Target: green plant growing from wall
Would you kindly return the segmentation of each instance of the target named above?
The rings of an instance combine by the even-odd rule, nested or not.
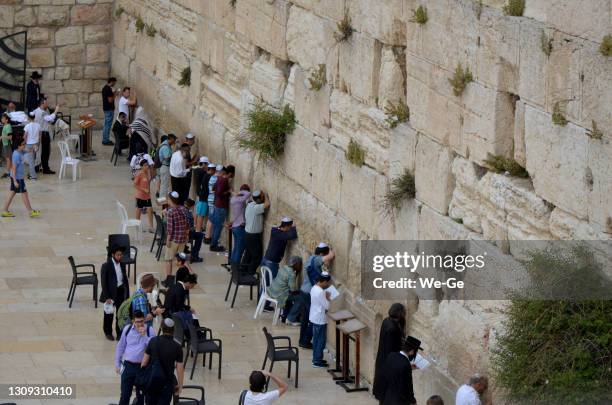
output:
[[[322,87],[326,85],[327,81],[326,80],[326,65],[320,63],[317,68],[313,71],[308,79],[310,85],[310,89],[317,91],[319,91]]]
[[[237,0],[229,0],[229,3],[232,8],[235,8],[237,3]]]
[[[552,37],[550,37],[543,31],[542,31],[540,40],[541,42],[541,48],[544,54],[548,57],[551,55],[553,48],[553,41]]]
[[[413,17],[410,21],[423,25],[428,21],[427,9],[421,5],[419,7],[414,10],[413,11]]]
[[[145,24],[145,28],[147,36],[151,37],[155,37],[157,30],[153,24]]]
[[[452,77],[448,79],[448,80],[452,87],[454,95],[458,97],[461,96],[467,85],[469,83],[473,81],[473,76],[468,67],[464,70],[460,62],[458,64]]]
[[[478,0],[476,3],[476,15],[478,20],[480,20],[482,14],[483,8],[484,7],[483,0]]]
[[[357,166],[362,166],[365,162],[365,152],[358,142],[351,139],[348,146],[346,153],[346,157],[349,162]]]
[[[395,128],[400,123],[409,121],[410,113],[409,107],[405,103],[400,100],[397,101],[399,102],[395,103],[388,101],[385,107],[385,113],[387,117],[385,121],[390,128]]]
[[[612,56],[612,35],[606,35],[602,40],[602,42],[599,49],[602,55],[608,57]]]
[[[181,87],[189,87],[191,84],[191,70],[190,66],[186,66],[181,72],[180,78],[177,84]]]
[[[291,134],[294,130],[296,125],[295,114],[289,105],[285,105],[283,109],[279,112],[275,111],[266,105],[262,99],[258,99],[255,103],[253,109],[247,114],[247,133],[238,138],[238,143],[239,147],[255,152],[260,160],[266,161],[271,160],[277,160],[283,153],[287,135]]]
[[[601,130],[599,129],[595,120],[592,120],[592,129],[589,131],[587,131],[587,135],[591,138],[594,139],[599,140],[603,138],[603,134]]]
[[[137,33],[143,32],[144,28],[145,28],[145,24],[141,17],[139,16],[138,15],[135,22],[136,32],[139,32]]]
[[[125,11],[125,10],[122,6],[118,6],[115,11],[114,14],[114,19],[118,21],[121,16]]]
[[[499,155],[490,155],[483,163],[491,170],[497,173],[506,173],[506,172],[510,175],[515,177],[528,178],[529,176],[528,172],[513,159],[509,158]]]
[[[382,203],[383,214],[388,217],[401,208],[402,203],[407,200],[413,199],[416,194],[415,178],[407,168],[400,176],[392,180],[388,191],[384,197]]]
[[[337,31],[334,35],[337,42],[345,41],[349,39],[354,31],[352,25],[351,19],[349,15],[345,14],[343,19],[337,24]]]
[[[525,4],[525,0],[508,0],[507,4],[503,7],[503,10],[506,15],[513,16],[522,16],[524,12]]]
[[[601,268],[593,258],[593,252],[579,245],[565,251],[548,249],[529,252],[525,263],[530,278],[542,286],[541,290],[545,292],[558,286],[566,291],[581,290],[577,294],[585,294],[582,299],[561,299],[562,294],[556,294],[545,300],[540,291],[535,299],[530,287],[513,295],[505,311],[504,331],[497,339],[498,343],[491,359],[496,383],[510,404],[574,405],[611,403],[610,384],[612,380],[612,300],[599,299],[603,287],[610,288],[609,281],[604,279],[601,288],[596,283],[604,278]],[[590,293],[591,286],[598,292]]]
[[[564,126],[568,123],[568,121],[563,114],[561,110],[560,103],[556,102],[553,108],[552,119],[552,121],[555,125]]]

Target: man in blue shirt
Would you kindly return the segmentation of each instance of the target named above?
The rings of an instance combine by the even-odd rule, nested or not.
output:
[[[279,269],[279,265],[285,253],[286,247],[289,241],[295,240],[298,237],[296,228],[293,224],[293,219],[284,216],[279,227],[272,227],[268,246],[262,262],[262,266],[266,266],[272,271],[273,277],[276,277]]]
[[[25,206],[30,213],[30,217],[34,218],[40,216],[40,211],[32,209],[29,199],[25,184],[24,178],[25,148],[26,142],[24,138],[19,144],[17,148],[13,153],[12,158],[11,182],[10,191],[5,202],[1,216],[6,218],[16,216],[8,210],[16,194],[21,194]]]
[[[159,155],[159,159],[161,163],[161,167],[159,169],[159,176],[160,180],[159,185],[159,192],[157,196],[166,197],[169,191],[170,183],[170,173],[169,169],[171,157],[173,152],[173,148],[176,141],[176,136],[173,134],[168,134],[167,139],[163,141],[158,150]]]

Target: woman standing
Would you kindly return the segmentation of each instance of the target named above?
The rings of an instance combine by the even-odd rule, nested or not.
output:
[[[388,312],[388,316],[382,323],[380,333],[378,350],[375,365],[375,374],[373,388],[373,394],[379,400],[383,399],[384,391],[381,392],[380,381],[382,377],[383,369],[387,356],[391,353],[400,351],[405,337],[406,311],[404,306],[400,303],[393,303]]]

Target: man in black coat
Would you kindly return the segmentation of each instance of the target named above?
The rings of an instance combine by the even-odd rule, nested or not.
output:
[[[194,312],[186,302],[189,292],[197,283],[197,274],[186,274],[182,281],[178,281],[170,287],[167,296],[164,306],[168,315],[172,315],[172,314],[185,311]]]
[[[384,370],[380,379],[380,392],[383,393],[379,399],[381,405],[403,405],[416,404],[416,400],[414,396],[411,361],[416,357],[416,353],[420,348],[421,341],[409,335],[404,341],[400,352],[393,352],[388,355],[384,365]]]
[[[32,112],[39,107],[39,103],[41,96],[39,80],[43,77],[37,72],[39,71],[34,71],[31,75],[31,80],[27,83],[26,90],[26,112],[28,113]]]
[[[110,250],[110,256],[107,262],[102,265],[101,270],[101,287],[100,302],[113,305],[116,313],[123,302],[129,295],[129,281],[126,272],[125,264],[121,263],[125,248],[120,246],[112,246]],[[107,340],[114,340],[112,332],[113,314],[104,313],[103,329]],[[118,327],[116,318],[115,326],[117,339],[118,341],[122,333]]]
[[[372,390],[375,397],[380,400],[384,394],[380,387],[380,382],[384,370],[384,366],[387,358],[390,353],[401,351],[402,346],[405,336],[405,325],[406,311],[404,306],[400,303],[393,303],[389,309],[387,318],[383,320],[380,331],[377,355],[375,365],[375,373],[373,386]]]

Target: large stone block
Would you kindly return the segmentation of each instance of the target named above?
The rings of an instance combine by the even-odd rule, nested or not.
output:
[[[35,27],[28,29],[28,45],[52,45],[53,39],[53,33],[50,29],[44,28]]]
[[[308,79],[311,75],[296,66],[294,72],[294,86],[293,103],[297,121],[302,125],[324,138],[327,138],[330,121],[330,100],[331,90],[329,86],[324,86],[318,91],[311,89]]]
[[[612,128],[612,109],[608,107],[612,104],[612,68],[612,64],[609,57],[602,56],[598,48],[599,44],[595,44],[585,41],[581,52],[583,67],[583,74],[584,80],[582,86],[582,122],[584,127],[592,128],[592,120],[596,121],[598,127],[602,129],[610,136],[610,132],[609,128]]]
[[[229,45],[225,35],[225,31],[212,22],[203,22],[198,32],[201,37],[199,41],[200,47],[200,57],[203,63],[219,74],[224,75],[226,71],[226,64],[227,54],[229,50]]]
[[[558,208],[555,208],[552,212],[550,218],[550,232],[556,239],[567,240],[597,240],[607,238],[603,234],[597,232],[589,222],[579,219],[573,215]]]
[[[64,92],[68,93],[89,92],[93,91],[93,84],[92,80],[65,80],[63,82]]]
[[[522,100],[542,107],[546,107],[546,98],[547,72],[548,58],[541,48],[541,36],[545,26],[539,22],[525,19],[521,21],[520,29],[519,46],[520,55],[518,92]]]
[[[232,40],[230,43],[230,50],[226,65],[227,69],[227,82],[239,92],[246,85],[251,65],[256,58],[256,46],[243,39],[243,36],[232,36]]]
[[[0,6],[0,27],[3,28],[12,28],[13,26],[13,22],[15,14],[15,8],[12,6]],[[18,23],[19,25],[19,20]]]
[[[78,103],[77,96],[76,94],[61,94],[57,95],[57,102],[61,107],[65,107],[70,108],[77,107]]]
[[[69,8],[68,6],[42,6],[37,8],[38,24],[42,26],[63,26],[68,22]]]
[[[77,44],[82,42],[83,38],[83,27],[77,26],[67,27],[59,28],[55,33],[55,45],[57,46],[72,45]]]
[[[86,59],[88,64],[108,62],[110,57],[110,47],[105,44],[87,44]]]
[[[243,0],[237,2],[236,9],[236,31],[258,46],[277,57],[287,60],[286,32],[289,15],[290,4],[285,0],[276,0],[272,2],[265,0]]]
[[[311,163],[312,185],[309,190],[329,208],[337,212],[342,197],[339,191],[343,180],[342,175],[342,167],[344,160],[344,155],[343,151],[331,145],[319,137],[315,136],[311,153]]]
[[[282,99],[287,82],[286,73],[282,70],[275,66],[274,61],[265,55],[262,55],[253,65],[249,77],[248,89],[253,94],[264,99],[267,103],[275,107],[280,108],[282,103]]]
[[[88,44],[93,43],[108,43],[111,37],[111,29],[109,25],[93,25],[89,26],[84,26],[84,42]]]
[[[38,24],[34,7],[25,7],[17,11],[15,11],[14,15],[15,25],[21,26],[25,26],[34,27]],[[0,16],[6,25],[7,21],[5,18],[11,18],[7,15],[3,15],[5,16]],[[28,31],[28,41],[30,35],[30,31]],[[0,14],[2,13],[0,10]]]
[[[57,67],[56,69],[55,67],[55,72],[54,76],[55,80],[65,80],[70,78],[70,67]]]
[[[405,56],[402,54],[398,54],[390,47],[384,47],[382,51],[380,75],[379,78],[378,101],[378,105],[382,110],[386,107],[388,102],[398,103],[398,101],[406,102],[406,92],[404,72],[398,58]]]
[[[401,124],[391,131],[389,150],[389,167],[388,171],[390,178],[395,178],[401,175],[407,170],[414,175],[415,170],[417,133],[408,123]]]
[[[63,65],[80,64],[84,63],[85,57],[85,45],[69,45],[57,48],[57,64],[61,66]]]
[[[113,75],[117,77],[126,84],[129,72],[130,61],[129,57],[120,50],[113,46],[111,57],[112,62],[111,65],[111,71]]]
[[[110,22],[112,4],[97,4],[93,5],[77,5],[72,8],[70,17],[72,25],[92,25],[99,24],[103,22]]]
[[[587,219],[587,198],[588,194],[587,179],[587,168],[589,160],[588,151],[588,139],[584,129],[570,123],[565,126],[554,125],[550,115],[527,105],[525,113],[525,137],[527,170],[532,178],[536,193],[540,196],[581,219]]]
[[[297,6],[291,7],[287,26],[287,53],[290,60],[295,61],[304,69],[306,70],[316,67],[320,64],[329,64],[330,60],[330,49],[336,45],[336,41],[334,37],[334,24],[325,19],[319,17]]]
[[[347,40],[339,43],[339,82],[334,84],[334,86],[360,100],[371,105],[376,105],[376,101],[378,94],[382,44],[378,41],[360,33],[356,32]]]
[[[345,7],[346,0],[291,0],[292,3],[319,16],[338,21],[342,20],[345,14],[346,6]]]
[[[612,144],[609,134],[601,140],[589,139],[588,154],[588,166],[587,173],[591,175],[587,177],[587,185],[590,191],[588,209],[588,216],[589,220],[596,229],[603,232],[612,233],[612,175]]]
[[[514,150],[513,157],[516,162],[523,167],[527,166],[526,165],[525,136],[525,104],[522,100],[518,100],[515,105],[514,135]]]
[[[407,8],[407,3],[403,0],[390,0],[377,2],[373,2],[369,0],[348,0],[348,6],[349,14],[354,29],[358,31],[366,34],[386,44],[405,46],[406,40],[406,32],[405,15],[407,12],[413,14]]]
[[[106,63],[102,65],[86,66],[84,70],[84,78],[89,79],[107,79],[109,74],[109,67]]]
[[[452,169],[456,182],[449,208],[449,216],[455,220],[460,220],[466,227],[475,232],[482,234],[480,197],[478,183],[484,174],[484,170],[468,160],[458,157],[453,160]]]
[[[53,48],[30,48],[27,53],[28,65],[32,67],[48,67],[55,66],[55,54]]]
[[[418,137],[416,149],[416,160],[415,181],[417,193],[416,198],[442,214],[447,214],[450,201],[455,184],[454,177],[451,170],[452,154],[448,147],[439,144],[427,137],[422,135]]]
[[[470,239],[471,233],[465,226],[456,222],[448,216],[445,216],[430,208],[426,205],[422,205],[419,210],[418,227],[418,239],[427,240],[463,240]]]

